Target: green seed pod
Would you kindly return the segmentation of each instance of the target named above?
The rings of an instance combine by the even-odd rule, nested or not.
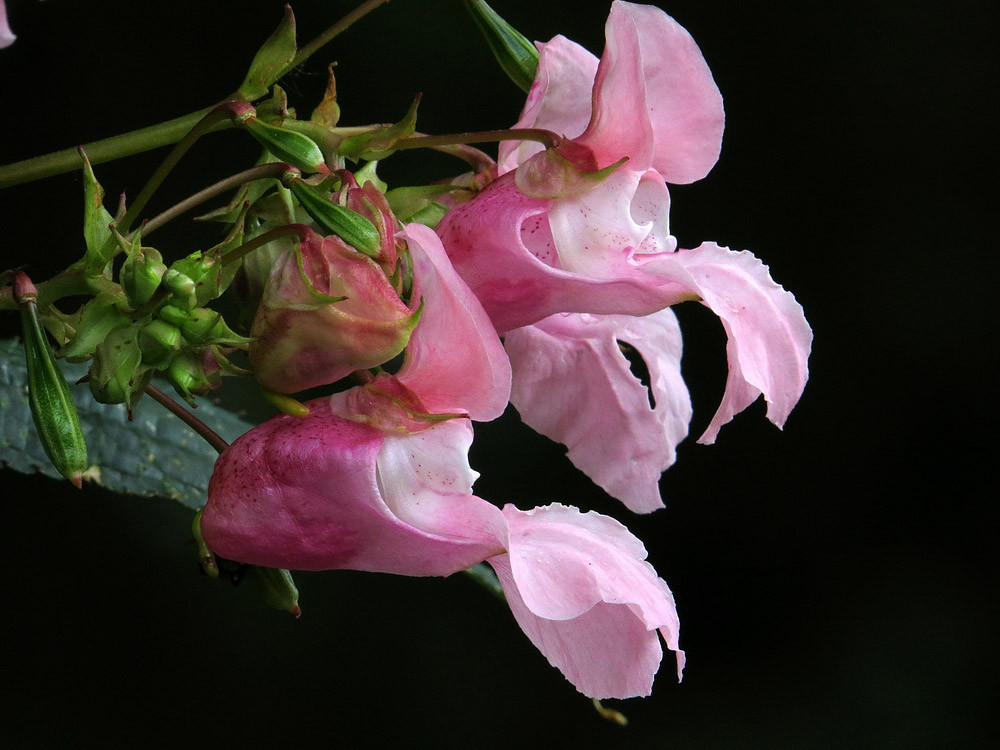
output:
[[[501,67],[511,80],[527,94],[532,85],[538,65],[539,53],[532,43],[502,18],[483,0],[464,0],[465,5]]]
[[[242,122],[243,127],[272,154],[281,160],[309,173],[328,172],[323,154],[315,142],[304,134],[267,124],[253,116]]]
[[[374,224],[362,215],[334,203],[300,179],[295,179],[289,186],[294,196],[310,216],[326,230],[334,234],[358,251],[373,258],[379,256],[381,249],[380,236]]]
[[[55,468],[78,488],[82,486],[82,474],[88,467],[86,446],[77,411],[68,386],[57,363],[39,320],[36,302],[37,292],[25,275],[16,271],[15,295],[20,304],[27,368],[29,403],[34,423],[44,450]]]

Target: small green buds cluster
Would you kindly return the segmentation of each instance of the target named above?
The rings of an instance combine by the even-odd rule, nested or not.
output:
[[[53,352],[40,322],[37,307],[37,290],[25,274],[14,271],[14,296],[21,308],[22,325],[27,369],[29,407],[43,448],[55,468],[78,488],[82,486],[82,477],[88,465],[86,445],[77,411],[67,383],[54,357]]]

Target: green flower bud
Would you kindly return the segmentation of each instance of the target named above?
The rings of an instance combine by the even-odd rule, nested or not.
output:
[[[121,284],[132,306],[138,307],[147,303],[160,285],[167,268],[163,262],[161,254],[153,248],[139,247],[129,254],[122,266],[119,278]]]
[[[141,353],[142,363],[147,366],[158,369],[165,367],[180,350],[183,342],[181,331],[175,326],[162,320],[154,320],[139,331],[138,342]]]
[[[139,399],[152,374],[151,370],[143,365],[141,352],[138,342],[139,325],[131,325],[113,330],[96,350],[94,361],[89,370],[89,386],[97,402],[110,404],[125,403],[130,413]]]
[[[221,367],[212,350],[207,349],[199,355],[182,353],[173,359],[166,371],[167,378],[178,392],[188,403],[194,405],[194,395],[203,395],[217,388],[221,381]]]
[[[188,311],[169,305],[160,310],[159,317],[177,327],[188,343],[197,346],[219,345],[228,346],[241,346],[251,343],[253,339],[241,336],[230,329],[220,313],[206,308],[198,308]]]
[[[220,261],[221,253],[219,249],[206,252],[197,251],[184,258],[174,262],[163,276],[163,283],[170,291],[170,303],[184,310],[189,310],[201,306],[221,295],[232,278],[235,269],[230,273],[224,273],[223,265]]]
[[[82,486],[82,475],[88,466],[86,446],[74,401],[39,321],[36,301],[38,292],[24,274],[15,272],[15,296],[20,304],[27,369],[29,406],[43,448],[55,468],[78,488]]]
[[[483,0],[465,0],[465,5],[501,67],[511,80],[527,94],[533,82],[539,61],[539,53],[532,43],[502,18]]]
[[[287,611],[297,617],[301,616],[301,610],[298,603],[299,594],[289,570],[268,568],[252,565],[247,571],[247,577],[259,592],[265,603],[274,608]]]

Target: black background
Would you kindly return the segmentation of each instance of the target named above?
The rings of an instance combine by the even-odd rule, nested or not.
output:
[[[651,560],[676,593],[689,669],[678,686],[665,667],[651,698],[615,704],[633,720],[627,730],[605,723],[523,637],[505,608],[464,579],[411,579],[347,572],[297,575],[304,615],[300,620],[262,608],[251,592],[199,576],[188,537],[189,511],[166,501],[128,498],[3,471],[0,540],[3,567],[2,676],[9,693],[0,710],[0,737],[10,747],[134,746],[485,747],[530,746],[720,748],[967,748],[987,745],[986,707],[995,669],[995,579],[983,479],[992,430],[996,358],[990,336],[995,276],[987,263],[985,175],[996,112],[985,75],[995,51],[996,4],[985,2],[723,3],[679,0],[661,4],[698,40],[727,102],[727,129],[721,161],[705,181],[673,190],[672,229],[686,248],[708,239],[754,251],[803,305],[816,334],[809,386],[782,433],[765,421],[761,403],[735,419],[711,448],[687,441],[661,483],[669,508],[648,517],[633,517],[574,471],[558,447],[507,418],[480,428],[472,457],[480,496],[526,508],[558,499],[623,519],[648,545]],[[146,125],[205,106],[234,90],[256,48],[280,18],[280,2],[92,2],[8,0],[17,43],[0,54],[0,164]],[[417,91],[423,91],[419,129],[431,133],[496,128],[514,122],[524,98],[497,70],[458,3],[396,0],[357,25],[282,83],[304,114],[321,93],[326,61],[336,59],[344,124],[397,120]],[[75,173],[0,192],[2,265],[24,264],[39,281],[80,255],[80,178]],[[711,312],[691,304],[677,309],[685,331],[685,372],[695,404],[693,436],[705,428],[721,396],[725,377],[724,334]],[[533,40],[561,33],[601,54],[606,4],[496,2],[495,7]],[[153,210],[250,163],[256,147],[231,131],[206,138],[171,179]],[[161,153],[97,167],[108,194],[136,194]],[[295,2],[302,43],[352,7],[349,2]],[[425,159],[408,155],[386,162],[383,176],[408,175]],[[177,258],[195,239],[163,230],[161,250]],[[422,176],[442,177],[455,165],[434,160]]]

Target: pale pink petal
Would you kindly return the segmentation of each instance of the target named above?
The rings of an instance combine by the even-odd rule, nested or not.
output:
[[[382,495],[378,461],[385,458],[389,472],[407,468],[399,459],[410,439],[415,453],[441,452],[441,462],[461,456],[468,446],[467,436],[455,431],[432,437],[432,429],[389,444],[381,431],[331,413],[331,398],[310,402],[311,413],[305,418],[279,416],[247,432],[219,457],[209,488],[209,500],[202,519],[202,531],[211,549],[226,558],[268,567],[305,570],[350,569],[414,575],[449,575],[502,550],[503,519],[496,507],[464,492],[468,475],[463,462],[449,478],[437,472],[395,477],[388,493],[396,509],[405,503],[408,481],[419,501],[400,518]],[[444,490],[431,502],[427,495],[446,487],[453,483],[457,491]]]
[[[16,39],[16,35],[14,35],[9,25],[4,0],[0,0],[0,49],[8,47],[12,45]]]
[[[655,144],[652,166],[670,183],[680,184],[693,182],[704,177],[718,160],[724,126],[724,113],[722,97],[701,52],[689,33],[672,18],[655,6],[628,3],[620,1],[613,3],[607,26],[609,45],[613,32],[617,36],[620,29],[633,28],[638,36],[638,56],[641,60],[641,76],[645,87],[648,116]],[[608,94],[612,102],[622,95],[616,90]]]
[[[453,208],[436,228],[454,266],[481,302],[497,330],[501,332],[533,323],[557,312],[614,313],[644,315],[691,297],[681,285],[646,274],[628,259],[636,249],[645,252],[650,246],[620,248],[621,258],[601,247],[582,247],[579,254],[594,253],[597,259],[589,261],[574,257],[571,262],[589,268],[599,268],[604,261],[606,274],[590,278],[562,269],[562,256],[573,256],[572,222],[568,216],[563,223],[563,246],[557,252],[547,213],[555,201],[528,197],[518,190],[511,175],[505,175],[469,202]],[[646,237],[666,242],[663,217],[653,221],[645,186],[634,194],[640,197],[640,215],[649,226],[637,225],[626,217],[626,243],[643,242]],[[582,236],[592,236],[607,244],[620,237],[592,222],[580,230]],[[606,200],[628,205],[633,196],[609,190]],[[633,238],[630,233],[636,233],[644,239]]]
[[[652,165],[654,137],[648,114],[650,107],[644,77],[644,68],[639,43],[639,34],[628,14],[616,13],[614,7],[605,27],[606,43],[594,84],[592,118],[586,130],[576,141],[593,149],[602,168],[616,162],[623,157],[629,157],[628,168],[643,174]]]
[[[403,366],[396,377],[417,395],[429,411],[436,413],[464,412],[477,421],[489,421],[503,413],[509,396],[511,374],[509,362],[496,331],[479,301],[453,267],[437,235],[429,228],[415,223],[407,226],[399,235],[407,240],[414,263],[414,299],[422,298],[424,305],[420,320],[409,341]]]
[[[673,597],[667,585],[644,559],[647,553],[640,542],[618,522],[595,513],[580,513],[577,509],[557,504],[522,513],[509,504],[503,511],[509,525],[509,553],[488,560],[497,573],[515,618],[533,643],[582,693],[595,698],[626,698],[649,694],[662,654],[658,631],[676,653],[679,678],[684,658],[678,644],[679,623]]]
[[[676,461],[676,447],[686,435],[691,416],[690,398],[680,372],[681,334],[674,313],[668,309],[645,317],[556,314],[534,325],[508,332],[505,343],[514,371],[511,401],[527,426],[568,447],[568,457],[576,467],[634,512],[645,513],[663,507],[658,484],[662,472]],[[618,341],[634,345],[647,364],[655,408],[650,407],[647,390],[632,373]]]
[[[813,335],[801,307],[792,295],[772,280],[767,267],[748,251],[736,252],[712,243],[703,243],[699,248],[662,254],[650,258],[644,269],[672,282],[685,286],[720,317],[728,336],[727,350],[729,369],[726,391],[719,409],[699,442],[707,444],[714,442],[721,426],[763,394],[768,404],[767,417],[780,428],[801,395],[808,377],[808,359]]]
[[[547,43],[536,43],[540,54],[538,70],[520,118],[514,127],[547,129],[572,139],[584,133],[592,114],[591,92],[598,66],[597,58],[580,45],[559,35]],[[501,175],[515,168],[544,147],[540,144],[532,141],[501,141],[498,163]]]

